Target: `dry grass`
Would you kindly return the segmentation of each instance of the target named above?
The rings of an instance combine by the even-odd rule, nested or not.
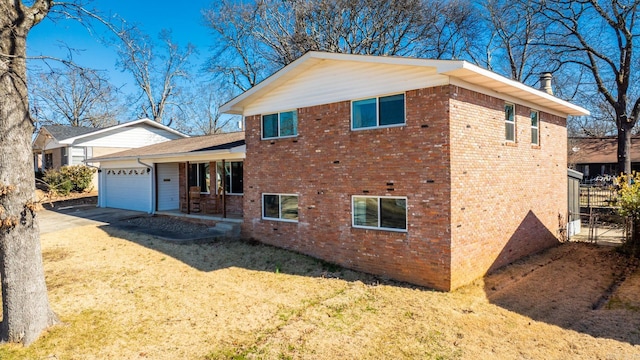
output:
[[[464,359],[640,359],[640,274],[626,274],[626,280],[614,293],[611,301],[597,311],[591,308],[624,272],[625,262],[613,251],[584,244],[567,244],[528,259],[453,293],[442,293],[391,282],[379,282],[371,276],[338,268],[314,259],[271,247],[234,241],[203,245],[176,245],[145,236],[106,228],[86,227],[44,235],[42,241],[51,304],[64,323],[52,329],[28,349],[13,345],[0,346],[0,359],[399,359],[403,358]]]

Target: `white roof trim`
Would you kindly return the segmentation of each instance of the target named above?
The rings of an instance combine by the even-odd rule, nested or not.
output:
[[[259,98],[263,92],[276,87],[280,84],[297,75],[318,62],[324,60],[349,61],[434,68],[436,73],[445,75],[504,94],[527,101],[541,107],[550,108],[558,112],[570,115],[590,115],[589,111],[579,106],[575,105],[551,95],[472,64],[462,60],[438,60],[411,58],[363,55],[341,54],[311,51],[289,64],[255,86],[221,106],[219,111],[226,113],[243,115],[246,102],[251,102],[254,97]]]
[[[235,154],[234,158],[245,158],[246,150],[246,144],[228,149],[183,152],[181,153],[159,154],[138,155],[124,156],[108,158],[103,158],[93,161],[90,159],[86,160],[87,163],[106,163],[114,161],[133,160],[139,159],[144,160],[152,159],[160,161],[153,161],[156,162],[170,162],[174,161],[179,162],[190,161],[194,159],[199,159],[217,157],[221,157],[218,155]],[[162,161],[162,159],[172,161]]]
[[[124,123],[118,125],[112,126],[106,128],[98,129],[95,131],[84,134],[74,137],[69,138],[59,141],[60,144],[72,144],[78,139],[86,137],[93,136],[106,132],[121,128],[139,124],[144,123],[150,126],[156,127],[185,138],[189,137],[189,136],[180,132],[169,127],[154,121],[147,118],[144,118],[133,121]]]

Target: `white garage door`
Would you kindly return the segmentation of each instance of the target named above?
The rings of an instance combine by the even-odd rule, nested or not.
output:
[[[105,207],[151,212],[151,174],[143,167],[141,168],[128,168],[106,169],[105,182]]]
[[[158,211],[176,210],[179,209],[179,178],[178,163],[168,163],[166,164],[157,164],[158,204]]]

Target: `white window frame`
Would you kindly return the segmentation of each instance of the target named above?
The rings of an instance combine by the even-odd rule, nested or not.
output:
[[[211,168],[210,162],[193,162],[189,163],[189,166],[193,165],[197,165],[196,168],[196,178],[195,176],[196,181],[196,185],[188,185],[191,186],[198,186],[201,190],[203,185],[199,184],[200,180],[200,164],[209,164],[209,176],[211,176],[211,171],[210,166]],[[209,191],[207,192],[200,191],[200,194],[210,194],[211,192],[211,178],[209,178],[210,183],[209,186]],[[187,183],[189,180],[187,176],[187,178]]]
[[[261,217],[263,220],[278,221],[283,222],[298,223],[300,215],[299,196],[298,194],[276,193],[262,193],[261,198]],[[282,218],[282,202],[281,200],[282,196],[290,196],[298,198],[298,219],[295,220],[291,219],[286,219]],[[267,217],[265,215],[265,203],[264,199],[265,195],[274,196],[278,196],[278,206],[279,218]]]
[[[534,127],[532,122],[531,126],[532,135],[531,138],[531,144],[536,146],[540,146],[540,115],[539,111],[535,110],[531,110],[530,113],[530,119],[532,119],[532,116],[535,112],[537,123]],[[533,138],[533,130],[535,129],[537,133],[536,140],[534,143]]]
[[[406,92],[396,93],[383,95],[374,97],[369,97],[351,100],[350,105],[350,123],[351,131],[367,130],[374,129],[378,129],[395,127],[406,126],[407,109],[406,102]],[[380,125],[379,103],[381,98],[395,96],[397,95],[403,95],[403,104],[404,114],[402,123],[386,125]],[[376,99],[376,126],[362,127],[355,128],[354,125],[353,103],[358,101],[367,100]]]
[[[264,114],[260,116],[261,134],[261,140],[270,140],[275,139],[292,138],[298,136],[298,114],[297,109],[292,109],[288,110]],[[296,116],[296,125],[295,134],[293,135],[280,136],[280,117],[282,113],[287,113],[289,112],[294,112]],[[272,137],[264,137],[264,116],[274,115],[278,115],[277,125],[278,129],[278,136]]]
[[[396,232],[401,232],[405,233],[408,232],[408,198],[404,196],[382,196],[360,195],[352,195],[351,201],[352,209],[352,227],[357,228],[375,230],[389,231]],[[404,200],[407,207],[405,210],[405,229],[393,228],[387,228],[381,226],[381,219],[380,215],[381,209],[381,203],[380,199],[400,199]],[[355,220],[355,198],[374,198],[378,199],[378,226],[375,227],[371,226],[356,225]]]
[[[511,105],[513,110],[512,112],[513,116],[513,120],[509,121],[504,115],[505,119],[504,121],[505,125],[505,141],[512,143],[516,143],[517,141],[517,137],[516,116],[516,108],[515,104],[507,102],[504,105],[503,112],[506,116],[506,106]],[[507,139],[506,132],[506,128],[507,124],[512,124],[513,126],[513,139]]]

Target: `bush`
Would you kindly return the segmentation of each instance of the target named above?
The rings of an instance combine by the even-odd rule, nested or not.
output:
[[[96,169],[83,165],[77,165],[73,166],[63,166],[58,170],[52,169],[45,172],[43,180],[49,185],[49,191],[57,195],[67,196],[71,191],[78,192],[82,192],[88,189],[91,185],[93,175],[96,171]]]

